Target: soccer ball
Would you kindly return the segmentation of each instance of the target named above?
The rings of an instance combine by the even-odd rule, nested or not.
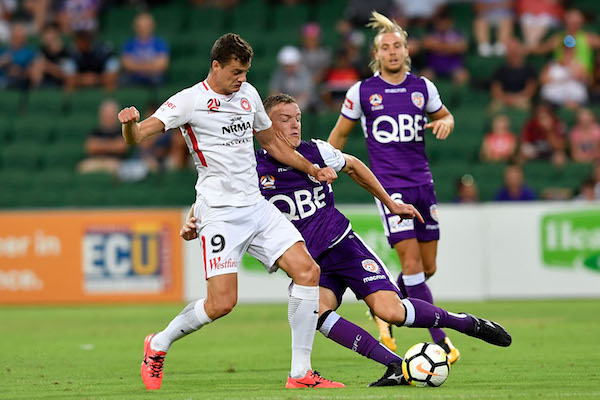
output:
[[[418,343],[410,348],[406,353],[402,365],[402,371],[405,378],[411,385],[419,387],[427,387],[425,386],[436,387],[442,385],[446,380],[449,374],[450,367],[447,358],[447,354],[439,345],[431,343]]]

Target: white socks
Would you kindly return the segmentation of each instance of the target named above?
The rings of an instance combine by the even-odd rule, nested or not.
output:
[[[403,273],[402,279],[404,283],[405,286],[416,286],[426,281],[424,272],[421,272],[416,274],[410,275],[404,275]]]
[[[319,300],[319,291],[318,286],[305,286],[294,284],[290,285],[288,308],[288,320],[291,326],[292,340],[292,359],[290,376],[293,378],[303,378],[311,368],[311,356],[318,318]]]
[[[167,352],[173,342],[189,334],[198,330],[203,326],[213,322],[206,313],[204,307],[205,299],[201,299],[187,305],[169,324],[165,329],[154,336],[151,342],[151,348],[156,351],[160,351]]]

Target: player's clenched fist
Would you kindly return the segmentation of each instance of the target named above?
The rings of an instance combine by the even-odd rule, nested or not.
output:
[[[337,178],[337,173],[330,167],[326,167],[324,168],[320,168],[316,173],[315,177],[318,181],[322,182],[326,182],[329,184],[336,180]]]
[[[195,239],[198,237],[196,226],[197,218],[193,217],[190,217],[185,223],[182,227],[180,231],[180,237],[187,241]]]
[[[138,110],[134,107],[132,105],[131,107],[127,107],[121,110],[118,115],[118,118],[121,124],[127,124],[133,122],[138,122],[140,119],[140,114]]]

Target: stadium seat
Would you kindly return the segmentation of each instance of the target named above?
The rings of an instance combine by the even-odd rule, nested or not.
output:
[[[27,144],[14,143],[14,144],[9,145],[2,148],[2,153],[1,157],[2,161],[2,165],[4,169],[28,169],[32,174],[40,165],[40,155],[43,150],[43,146],[34,146]]]
[[[17,118],[12,126],[14,138],[13,136],[14,142],[30,143],[37,145],[42,145],[50,141],[55,130],[55,119],[29,118]]]
[[[60,119],[57,123],[56,134],[57,141],[65,143],[76,143],[83,145],[84,142],[93,129],[95,129],[98,123],[96,115],[87,115],[83,114],[81,115],[74,115]]]
[[[26,92],[14,90],[8,90],[4,89],[6,90],[2,90],[2,94],[0,97],[0,110],[4,113],[8,115],[15,116],[25,111],[26,107],[27,97]]]
[[[28,106],[27,110],[29,114],[37,115],[41,114],[57,116],[65,112],[66,105],[63,90],[59,88],[37,88],[39,89],[29,91],[28,102]]]
[[[74,171],[79,161],[83,159],[84,155],[84,148],[79,142],[60,142],[60,141],[52,145],[45,147],[41,156],[43,163],[46,168],[50,168]]]

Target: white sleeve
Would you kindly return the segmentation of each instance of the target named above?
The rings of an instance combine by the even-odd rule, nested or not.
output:
[[[347,91],[345,99],[341,109],[341,114],[345,117],[354,121],[360,119],[363,113],[360,102],[360,89],[361,81],[356,83]]]
[[[253,126],[253,130],[256,132],[262,131],[271,128],[272,123],[264,108],[262,101],[258,92],[252,85],[247,83],[251,88],[250,92],[252,97],[253,105],[256,111],[254,117]]]
[[[424,110],[428,113],[434,113],[438,111],[442,108],[443,104],[439,93],[437,87],[428,79],[422,76],[422,78],[426,84],[428,95],[428,101]]]
[[[326,165],[338,172],[342,170],[345,167],[346,163],[345,157],[341,151],[335,148],[330,144],[322,140],[317,139],[313,139]]]
[[[180,127],[190,122],[192,113],[195,107],[196,95],[196,89],[192,87],[183,90],[177,93],[164,102],[161,106],[152,116],[159,119],[165,126],[164,130],[167,131],[171,129]]]

